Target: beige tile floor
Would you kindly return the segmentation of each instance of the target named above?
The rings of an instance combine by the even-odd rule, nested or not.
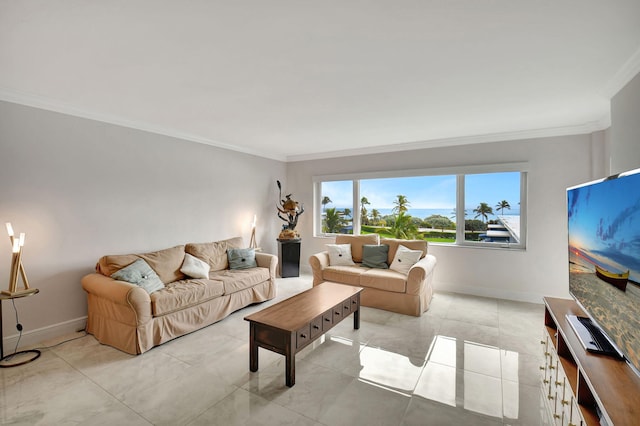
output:
[[[90,335],[44,350],[40,358],[29,365],[0,370],[0,424],[25,425],[422,425],[543,425],[538,382],[539,348],[544,309],[541,305],[439,292],[435,294],[430,310],[419,318],[363,307],[360,330],[353,330],[353,321],[348,318],[296,356],[296,385],[290,389],[284,385],[284,357],[262,349],[259,353],[260,370],[254,374],[249,372],[248,323],[242,319],[249,314],[310,287],[311,277],[278,279],[278,296],[276,300],[244,309],[209,327],[165,344],[139,356],[132,356],[100,344]]]

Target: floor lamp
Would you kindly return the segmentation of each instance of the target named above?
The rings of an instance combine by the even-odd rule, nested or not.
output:
[[[24,246],[25,234],[21,233],[16,239],[11,223],[6,223],[6,227],[10,240],[12,248],[12,257],[8,288],[0,293],[0,368],[4,368],[13,367],[25,364],[38,358],[42,353],[38,350],[29,350],[21,351],[5,356],[4,354],[2,320],[2,301],[30,296],[38,293],[39,289],[30,288],[24,267],[22,263],[22,251]],[[22,279],[23,283],[23,288],[19,290],[17,287],[19,275]],[[22,332],[22,326],[19,322],[16,326],[21,336]],[[17,361],[10,363],[17,355],[18,357]],[[21,355],[27,355],[26,357]]]
[[[253,219],[252,226],[252,230],[251,235],[249,248],[253,248],[255,249],[257,248],[256,235],[256,216],[255,214]]]

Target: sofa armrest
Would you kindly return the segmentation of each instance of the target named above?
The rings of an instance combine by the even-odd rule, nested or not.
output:
[[[425,285],[431,282],[432,275],[434,271],[437,262],[435,256],[428,254],[414,265],[409,271],[407,282],[407,294],[419,295],[423,292]]]
[[[324,251],[313,255],[309,258],[309,262],[313,273],[313,286],[320,284],[324,281],[322,272],[324,268],[329,267],[329,258],[328,251]]]
[[[269,273],[271,281],[275,283],[278,261],[277,256],[268,253],[256,252],[255,256],[258,267],[264,267],[269,269]]]
[[[82,278],[81,282],[84,290],[91,295],[103,300],[104,304],[118,305],[132,310],[136,320],[136,325],[144,324],[152,319],[151,306],[151,300],[149,295],[145,290],[140,287],[130,283],[116,280],[98,273],[91,273]]]

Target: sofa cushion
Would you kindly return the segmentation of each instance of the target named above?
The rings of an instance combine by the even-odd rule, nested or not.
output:
[[[335,244],[351,244],[351,250],[353,261],[358,263],[362,262],[363,245],[367,244],[370,245],[377,245],[381,242],[378,234],[350,235],[341,234],[336,236]]]
[[[327,248],[329,257],[329,264],[332,266],[349,266],[355,264],[352,258],[351,248],[351,244],[326,244]]]
[[[394,259],[389,268],[395,271],[408,275],[410,269],[419,261],[421,256],[423,252],[420,250],[412,250],[408,248],[403,245],[400,245],[397,250]]]
[[[128,282],[136,285],[142,288],[150,294],[164,288],[164,284],[160,279],[153,269],[149,266],[147,262],[142,259],[138,259],[131,264],[117,271],[110,276],[116,280]]]
[[[191,280],[182,280],[167,284],[165,288],[151,294],[152,315],[156,317],[197,305],[212,299],[224,295],[224,287],[222,282],[216,280],[200,279],[193,279]]]
[[[389,246],[387,245],[363,245],[363,254],[362,265],[372,268],[385,269],[389,268],[387,261]]]
[[[115,272],[134,262],[139,258],[143,258],[157,274],[165,285],[172,282],[187,278],[180,270],[184,258],[185,248],[184,244],[174,247],[158,251],[141,254],[115,255],[103,256],[98,262],[96,266],[96,271],[106,276],[110,276]]]
[[[323,269],[323,280],[328,281],[353,285],[360,285],[360,276],[370,268],[362,267],[359,263],[354,266],[329,266]]]
[[[373,288],[386,291],[400,293],[405,293],[406,291],[407,276],[398,272],[392,270],[370,269],[365,271],[360,278],[360,286],[365,287]]]
[[[211,271],[216,271],[228,269],[228,263],[227,250],[230,248],[240,248],[244,246],[241,236],[229,239],[220,241],[204,243],[190,243],[185,246],[185,251],[190,254],[206,262],[210,265]]]
[[[222,282],[224,286],[224,294],[230,294],[248,288],[252,287],[262,282],[267,281],[270,279],[268,268],[257,267],[259,268],[242,269],[238,270],[231,270],[215,271],[210,274],[211,278]]]
[[[412,250],[423,250],[422,259],[426,256],[428,249],[428,242],[424,240],[411,240],[393,239],[389,238],[387,239],[381,239],[380,244],[384,244],[389,245],[388,261],[387,261],[390,266],[393,261],[397,250],[400,244]]]
[[[183,264],[180,270],[189,277],[193,278],[197,278],[208,279],[209,275],[210,268],[209,264],[187,253],[185,253]]]
[[[251,248],[229,248],[227,252],[229,265],[229,269],[245,269],[257,267],[255,256],[255,249]]]

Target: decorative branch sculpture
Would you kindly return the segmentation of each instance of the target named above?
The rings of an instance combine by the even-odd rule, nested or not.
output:
[[[282,189],[280,181],[277,179],[277,185],[279,189],[279,206],[277,206],[277,216],[287,224],[284,224],[280,233],[278,239],[300,239],[298,232],[294,230],[297,225],[299,216],[304,213],[304,205],[301,205],[296,201],[290,198],[292,194],[285,195],[285,199],[282,198]]]

